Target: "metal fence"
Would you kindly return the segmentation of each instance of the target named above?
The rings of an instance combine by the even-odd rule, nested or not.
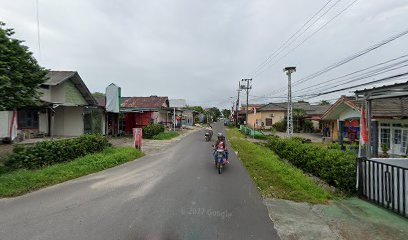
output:
[[[373,159],[359,158],[358,161],[358,192],[359,196],[390,210],[405,217],[408,217],[408,186],[407,182],[408,178],[408,168],[401,166],[398,164],[393,164],[383,160],[382,161]]]

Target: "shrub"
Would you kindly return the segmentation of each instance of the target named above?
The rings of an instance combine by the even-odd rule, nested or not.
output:
[[[154,123],[146,126],[142,129],[143,133],[143,137],[149,139],[154,138],[152,137],[162,132],[164,132],[165,128],[163,125],[159,124],[154,124]]]
[[[167,140],[171,139],[180,135],[178,132],[172,131],[167,131],[169,132],[164,132],[157,134],[152,137],[152,139],[157,140]]]
[[[332,143],[328,145],[327,148],[330,149],[334,149],[341,150],[341,145],[337,143]]]
[[[282,120],[282,121],[277,122],[272,125],[272,128],[279,132],[285,132],[287,127],[287,123],[286,120]]]
[[[309,120],[305,120],[303,127],[302,131],[303,130],[305,132],[309,133],[314,132],[313,122]]]
[[[43,141],[30,146],[17,145],[14,149],[12,154],[8,157],[5,163],[6,168],[10,170],[21,169],[19,168],[34,169],[46,166],[71,160],[88,154],[102,151],[102,150],[111,145],[106,137],[99,135],[94,135],[86,134],[77,138],[58,140]]]
[[[234,122],[228,122],[227,125],[228,128],[235,128],[236,127]]]
[[[356,155],[350,151],[345,152],[338,149],[329,149],[311,144],[304,144],[301,139],[282,139],[272,136],[268,142],[268,147],[277,153],[280,157],[285,159],[292,163],[295,166],[311,174],[320,178],[329,184],[343,191],[351,193],[355,192],[356,174]]]
[[[6,172],[6,168],[4,166],[0,165],[0,174],[5,173]]]
[[[266,135],[259,135],[257,134],[253,137],[256,139],[264,140],[268,138],[267,137]]]

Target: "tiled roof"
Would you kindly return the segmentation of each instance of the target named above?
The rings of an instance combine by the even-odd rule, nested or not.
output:
[[[266,104],[248,104],[250,108],[251,107],[256,107],[256,108],[264,106]],[[248,105],[244,104],[241,104],[241,107],[245,107]]]
[[[268,104],[267,104],[259,108],[258,111],[283,111],[287,109],[288,108],[284,107],[279,103],[270,103]]]
[[[372,112],[374,117],[408,117],[408,97],[405,97],[401,98],[390,98],[384,99],[372,100]]]
[[[75,75],[76,71],[49,71],[46,76],[48,78],[46,82],[42,84],[47,85],[57,85],[61,83]]]
[[[106,96],[96,96],[98,97],[93,97],[96,99],[97,103],[97,105],[101,107],[105,107],[106,105]]]
[[[70,80],[80,92],[89,105],[97,105],[97,103],[95,99],[84,82],[76,71],[49,71],[46,77],[48,78],[46,82],[42,84],[45,85],[54,86],[62,83],[67,80]]]
[[[331,105],[312,105],[309,103],[299,102],[294,102],[293,105],[293,109],[303,109],[307,114],[312,115],[322,115],[326,110],[330,108]],[[286,111],[287,109],[287,103],[270,103],[258,109],[258,111]]]
[[[378,99],[372,100],[372,113],[374,118],[380,118],[385,117],[383,118],[398,117],[408,117],[408,97],[404,97],[400,98],[392,98]],[[327,110],[324,117],[328,115],[330,111],[332,111],[338,106],[343,103],[352,108],[353,108],[359,111],[363,103],[363,100],[356,100],[355,97],[346,96],[342,96],[332,107]]]
[[[121,107],[124,108],[131,108],[150,109],[161,108],[165,108],[169,107],[168,102],[168,97],[163,97],[151,96],[149,97],[122,97],[121,100]]]
[[[385,85],[378,87],[369,88],[369,89],[366,88],[362,90],[358,90],[354,92],[357,94],[362,94],[373,91],[385,90],[397,88],[406,89],[404,90],[408,89],[408,82],[405,82],[401,83],[397,83],[390,85]]]
[[[322,115],[332,106],[330,105],[312,105],[311,104],[312,108],[311,110],[307,112],[310,115]]]

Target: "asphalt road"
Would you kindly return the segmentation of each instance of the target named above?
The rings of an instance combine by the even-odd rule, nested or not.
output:
[[[232,150],[230,156],[231,163],[220,176],[213,166],[210,143],[204,141],[203,130],[186,137],[165,151],[104,171],[15,198],[0,200],[0,240],[19,239],[65,239],[70,240],[81,239],[147,239],[151,240],[168,239],[279,239],[256,187]],[[217,124],[215,132],[221,128],[221,124]]]

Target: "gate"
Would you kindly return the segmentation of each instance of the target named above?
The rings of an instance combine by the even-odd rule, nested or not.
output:
[[[363,198],[392,211],[404,217],[408,217],[408,186],[407,182],[408,178],[408,168],[401,166],[398,161],[408,162],[408,159],[403,160],[391,159],[376,159],[358,158],[358,193],[359,197]]]

